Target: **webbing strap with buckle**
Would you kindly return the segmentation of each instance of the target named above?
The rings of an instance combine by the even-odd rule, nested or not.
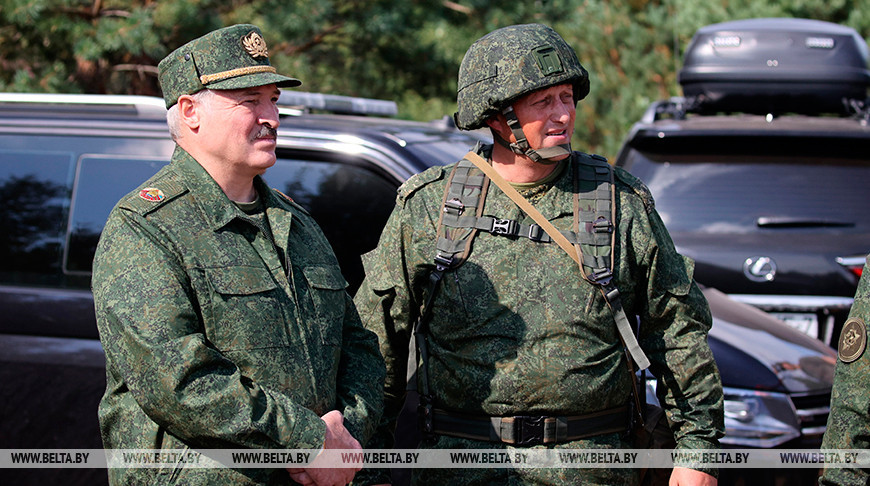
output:
[[[539,224],[527,225],[511,219],[502,219],[489,216],[463,216],[447,213],[442,218],[442,224],[449,228],[473,228],[496,235],[527,238],[532,241],[544,243],[550,243],[554,241]],[[576,232],[570,231],[559,231],[571,244],[577,244],[580,240]],[[449,244],[444,241],[442,249],[449,249],[454,252],[463,248],[465,242],[460,240]],[[450,200],[444,205],[449,208]]]
[[[525,156],[538,163],[547,164],[553,164],[557,162],[553,158],[572,154],[570,143],[536,149],[532,149],[528,142],[521,125],[511,105],[507,105],[502,111],[509,127],[516,140],[515,144],[508,142],[495,132],[494,137],[495,141],[510,148],[516,154]]]
[[[579,173],[575,175],[575,232],[558,230],[506,182],[476,151],[478,147],[454,167],[442,204],[436,247],[435,270],[430,274],[428,291],[412,336],[409,352],[408,389],[415,390],[418,380],[420,384],[419,416],[424,434],[435,433],[433,401],[428,382],[428,347],[426,341],[432,302],[444,272],[461,264],[470,254],[470,242],[478,230],[511,236],[524,236],[534,241],[555,242],[579,265],[585,279],[599,287],[614,316],[617,328],[628,353],[641,370],[649,367],[649,361],[640,347],[623,309],[618,291],[612,281],[612,248],[615,235],[612,219],[616,207],[611,193],[612,171],[605,159],[582,154],[594,162],[590,166],[577,164]],[[557,421],[520,416],[511,418],[498,418],[499,440],[536,441],[539,428],[542,442],[548,437],[547,430],[555,430],[557,440],[562,429]],[[490,180],[494,180],[505,193],[538,224],[521,225],[517,221],[482,217],[483,205]],[[507,435],[502,424],[515,423],[507,429],[517,431],[514,436]],[[450,434],[462,437],[463,431],[459,430]]]
[[[613,314],[616,326],[626,350],[639,369],[644,370],[650,366],[649,360],[641,348],[623,307],[619,292],[612,280],[615,232],[612,221],[615,213],[615,199],[612,194],[613,179],[613,170],[605,160],[590,156],[589,165],[578,164],[574,179],[574,204],[575,226],[580,240],[576,247],[581,259],[580,269],[586,279],[598,287]]]
[[[435,259],[435,269],[429,274],[429,282],[427,295],[419,316],[413,328],[412,337],[409,341],[409,363],[415,363],[413,367],[409,365],[407,371],[407,390],[412,391],[417,391],[419,396],[418,413],[418,418],[421,431],[424,435],[431,435],[433,431],[433,399],[429,385],[428,372],[428,344],[426,336],[434,299],[444,272],[451,266],[453,258],[438,254]],[[416,388],[419,381],[419,389]]]
[[[442,210],[439,216],[436,246],[437,254],[447,258],[451,258],[451,266],[455,267],[461,265],[469,255],[471,247],[470,242],[474,237],[479,229],[473,224],[465,224],[469,221],[473,222],[482,216],[483,204],[489,184],[489,179],[485,177],[481,171],[468,161],[464,160],[456,164],[449,177],[449,182],[442,203]]]
[[[584,277],[599,287],[613,313],[617,328],[628,351],[640,369],[648,368],[650,363],[640,346],[625,314],[618,292],[613,292],[616,288],[610,276],[612,265],[612,246],[615,233],[612,229],[612,216],[615,203],[611,196],[612,170],[606,162],[589,156],[593,163],[586,165],[576,164],[574,204],[575,208],[575,227],[581,243],[573,245],[533,206],[526,200],[481,157],[476,152],[469,152],[465,157],[482,171],[529,216],[538,223],[563,250],[577,262]],[[589,275],[608,275],[605,279],[592,280]],[[583,194],[583,205],[579,194]]]
[[[437,409],[433,410],[433,432],[437,434],[483,441],[498,442],[520,446],[528,446],[563,443],[609,433],[620,433],[627,430],[630,420],[630,411],[628,405],[578,416],[546,416],[524,415],[501,417],[472,416]]]

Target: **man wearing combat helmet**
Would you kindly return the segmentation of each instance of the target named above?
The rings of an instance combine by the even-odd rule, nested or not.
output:
[[[107,389],[98,410],[105,449],[185,450],[190,449],[309,449],[313,458],[321,449],[359,449],[373,431],[381,410],[383,369],[375,335],[362,327],[331,247],[308,212],[265,184],[261,175],[275,163],[278,88],[298,86],[300,81],[276,73],[260,30],[252,25],[233,25],[197,38],[169,54],[159,65],[159,78],[168,110],[170,132],[177,145],[170,164],[118,203],[111,213],[100,240],[94,262],[93,287],[100,338],[106,353]],[[162,468],[114,468],[108,472],[113,484],[347,484],[359,467],[272,469],[184,468],[181,463]]]
[[[679,449],[717,449],[723,426],[721,381],[706,339],[712,321],[706,300],[692,279],[692,262],[677,254],[646,187],[629,173],[610,167],[603,158],[570,150],[577,102],[589,93],[589,78],[572,48],[550,27],[534,24],[503,27],[476,41],[466,53],[459,70],[457,126],[465,130],[489,127],[496,143],[478,147],[458,164],[433,168],[413,177],[398,190],[397,204],[374,251],[364,256],[366,279],[354,298],[365,326],[378,334],[387,366],[384,417],[368,448],[392,447],[395,423],[405,395],[408,367],[420,397],[421,448],[518,450],[523,448],[598,449],[633,448],[627,432],[635,415],[632,368],[635,362],[659,378],[658,391]],[[431,469],[412,473],[416,484],[636,484],[639,472],[625,468],[558,469],[520,468]],[[670,484],[715,484],[715,471],[675,467]],[[370,484],[390,482],[387,470],[366,470],[357,477]],[[515,190],[534,207],[528,211],[509,193]],[[550,224],[566,241],[565,245],[543,228]],[[409,363],[409,341],[414,337],[417,356]],[[534,209],[543,214],[543,225],[531,217]],[[638,320],[636,336],[630,327]]]

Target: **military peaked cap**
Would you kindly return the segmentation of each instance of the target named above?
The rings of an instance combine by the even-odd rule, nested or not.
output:
[[[219,90],[236,89],[275,84],[279,87],[293,87],[302,84],[297,79],[277,74],[276,69],[270,65],[267,46],[259,28],[248,24],[240,24],[216,30],[191,41],[175,50],[160,62],[158,66],[160,82],[167,108],[173,106],[181,95],[193,94],[206,88]]]

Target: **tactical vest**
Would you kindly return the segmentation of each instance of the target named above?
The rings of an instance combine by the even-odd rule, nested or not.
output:
[[[450,269],[454,269],[466,261],[471,251],[471,244],[478,231],[483,231],[496,235],[527,238],[539,243],[552,243],[550,236],[537,224],[523,224],[513,220],[482,216],[483,203],[488,189],[490,180],[468,160],[463,159],[454,168],[450,175],[443,200],[438,226],[436,248],[436,265],[444,265]],[[613,175],[612,168],[603,156],[574,152],[579,161],[567,170],[575,170],[573,177],[575,187],[574,218],[573,231],[559,231],[574,245],[580,244],[584,277],[595,283],[611,278],[613,259],[612,249],[615,235],[612,219],[615,204],[612,195]]]
[[[463,158],[451,171],[443,199],[437,232],[435,268],[430,274],[428,287],[420,315],[415,325],[409,352],[408,381],[409,389],[414,390],[419,385],[420,404],[417,411],[423,434],[431,434],[433,409],[427,369],[428,349],[426,338],[434,297],[444,273],[456,268],[466,261],[471,251],[473,239],[480,230],[495,235],[526,238],[543,244],[552,243],[552,238],[537,224],[524,224],[514,220],[482,216],[483,206],[491,180],[469,160]],[[616,234],[613,219],[615,212],[613,170],[603,156],[574,152],[567,170],[573,170],[574,198],[572,231],[558,230],[578,250],[582,276],[599,289],[613,312],[615,321],[626,352],[630,372],[634,375],[632,360],[641,370],[649,367],[649,361],[639,346],[634,332],[625,315],[618,290],[612,281],[613,249]],[[639,391],[633,379],[633,393],[637,411],[641,409]]]

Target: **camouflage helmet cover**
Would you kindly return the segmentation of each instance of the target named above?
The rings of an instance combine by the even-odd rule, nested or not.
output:
[[[575,102],[584,98],[589,93],[589,81],[587,72],[580,63],[575,52],[558,33],[549,27],[541,24],[526,24],[505,27],[493,31],[476,41],[466,53],[460,66],[458,81],[458,112],[453,116],[459,129],[469,130],[483,127],[486,120],[523,95],[542,89],[565,83],[573,84]]]

